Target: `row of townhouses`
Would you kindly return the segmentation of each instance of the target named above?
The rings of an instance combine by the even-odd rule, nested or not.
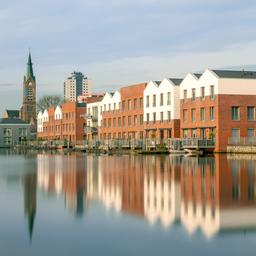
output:
[[[114,93],[106,93],[100,97],[92,97],[81,108],[78,103],[65,103],[61,106],[38,113],[38,137],[46,140],[65,139],[77,144],[78,141],[91,140],[135,139],[136,140],[149,138],[161,141],[168,139],[185,138],[212,139],[215,143],[214,150],[226,152],[228,143],[244,140],[254,141],[256,125],[255,109],[256,105],[256,72],[246,71],[207,70],[201,74],[189,73],[184,79],[166,78],[161,81],[153,81],[122,87]],[[67,108],[67,104],[74,105],[72,112]]]

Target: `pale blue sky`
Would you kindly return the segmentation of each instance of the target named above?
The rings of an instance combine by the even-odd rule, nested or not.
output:
[[[56,93],[62,95],[63,91],[63,82],[72,70],[81,71],[93,79],[94,87],[96,91],[112,90],[123,85],[152,80],[160,80],[167,76],[184,76],[187,72],[222,67],[250,65],[256,64],[256,2],[247,0],[119,0],[72,0],[55,1],[51,0],[1,0],[0,17],[0,115],[5,108],[16,108],[21,105],[22,83],[25,72],[28,50],[31,47],[37,84],[38,96],[45,94]]]

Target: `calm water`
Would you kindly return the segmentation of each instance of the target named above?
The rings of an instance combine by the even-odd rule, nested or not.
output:
[[[169,156],[99,156],[79,154],[63,155],[59,154],[13,153],[6,151],[0,152],[0,255],[148,255],[256,255],[256,163],[253,156],[241,155],[218,155],[214,157],[196,158],[189,158]]]

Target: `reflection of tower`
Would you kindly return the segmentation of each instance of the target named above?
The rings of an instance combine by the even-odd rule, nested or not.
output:
[[[36,172],[32,173],[29,173],[25,175],[23,179],[24,193],[24,209],[25,215],[28,221],[28,228],[29,232],[30,240],[32,239],[34,223],[35,218],[36,214],[37,194],[37,176]]]
[[[36,79],[33,72],[33,66],[31,58],[31,54],[29,53],[28,61],[27,66],[26,76],[24,76],[23,87],[23,102],[20,113],[20,118],[25,121],[29,122],[31,124],[31,128],[35,133],[36,125]]]

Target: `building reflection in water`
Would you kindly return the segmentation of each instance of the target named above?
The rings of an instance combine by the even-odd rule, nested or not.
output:
[[[36,215],[37,201],[37,173],[35,172],[36,168],[36,162],[32,162],[32,163],[29,167],[29,169],[23,177],[22,179],[24,195],[24,213],[27,220],[28,229],[30,240],[32,240],[34,225]]]
[[[77,155],[52,155],[42,154],[37,157],[37,182],[39,187],[45,191],[53,193],[59,196],[64,195],[67,207],[77,215],[83,214],[85,206],[91,208],[94,202],[99,202],[108,210],[113,210],[146,218],[151,225],[160,221],[165,228],[169,228],[175,223],[181,223],[190,235],[199,229],[209,238],[220,232],[231,230],[245,230],[251,228],[256,228],[255,167],[255,161],[246,156],[236,156],[218,155],[202,158],[191,158],[168,156],[99,156],[89,155],[85,157]],[[30,189],[25,190],[25,195],[31,193],[31,209],[36,203],[35,191],[37,186],[31,180],[36,179],[34,176],[26,179]],[[32,212],[27,204],[25,199],[25,208]]]

